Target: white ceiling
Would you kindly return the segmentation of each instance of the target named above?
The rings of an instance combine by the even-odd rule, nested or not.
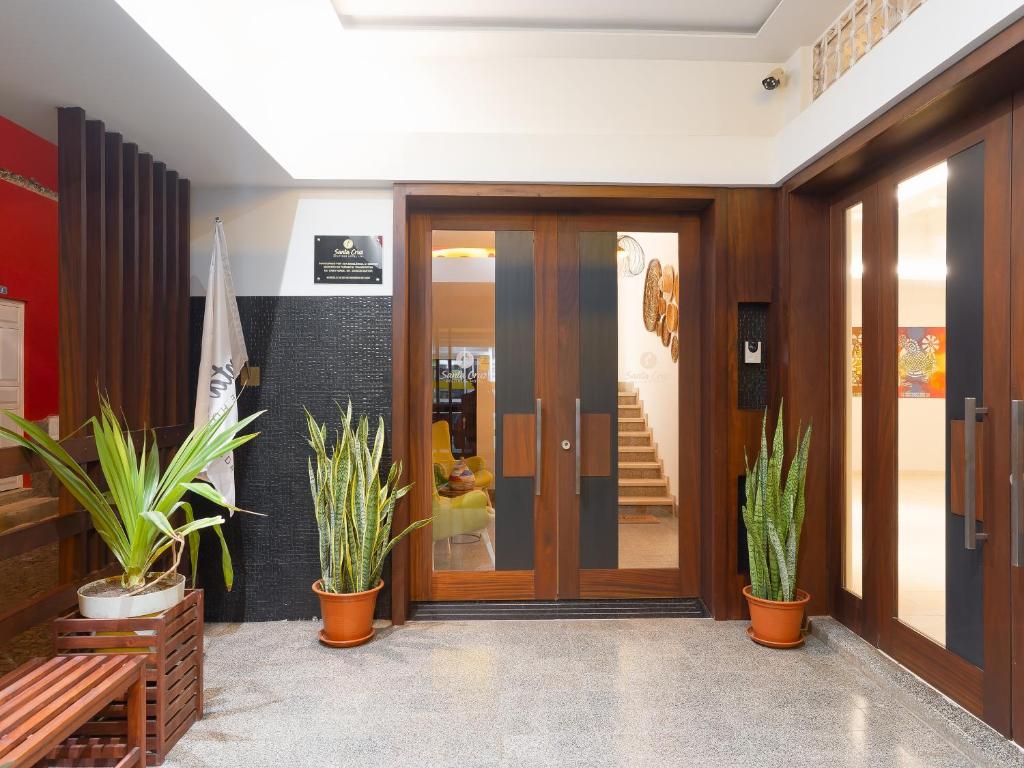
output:
[[[691,0],[687,3],[676,0],[432,0],[429,4],[415,0],[332,0],[345,27],[377,27],[511,29],[529,30],[546,29],[659,31],[666,32],[746,33],[753,34],[759,31],[777,6],[783,4],[778,0]]]
[[[388,32],[390,43],[400,53],[444,55],[453,51],[475,55],[577,57],[777,62],[785,61],[797,48],[813,43],[848,4],[850,0],[429,0],[331,0],[345,30]]]
[[[352,184],[407,179],[485,179],[478,169],[483,158],[502,156],[508,169],[492,180],[542,179],[537,170],[568,180],[702,181],[673,171],[728,145],[735,174],[758,178],[751,162],[763,163],[762,143],[780,128],[782,94],[765,95],[758,83],[769,68],[814,40],[848,0],[431,0],[73,0],[2,0],[0,27],[0,114],[50,139],[56,140],[55,106],[76,104],[201,186],[297,184],[296,179]],[[572,170],[581,163],[594,169],[592,178]],[[735,136],[754,137],[744,150],[735,145]]]
[[[197,184],[287,184],[291,178],[221,106],[191,78],[112,0],[2,0],[0,27],[0,114],[55,143],[57,136],[56,106],[82,106],[90,117],[105,120],[107,130],[120,133]]]

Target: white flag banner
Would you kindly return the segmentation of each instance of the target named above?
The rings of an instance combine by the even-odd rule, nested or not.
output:
[[[206,296],[201,357],[199,372],[194,424],[197,428],[206,424],[225,409],[231,410],[224,423],[225,428],[238,422],[235,380],[248,360],[233,285],[223,226],[219,216],[215,223],[214,242]],[[233,454],[228,454],[206,467],[205,476],[231,505],[235,505],[235,494]]]

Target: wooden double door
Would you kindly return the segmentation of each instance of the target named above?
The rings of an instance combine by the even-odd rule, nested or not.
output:
[[[696,215],[569,215],[548,211],[540,213],[411,213],[409,235],[411,476],[415,483],[410,503],[413,519],[432,518],[433,524],[415,533],[411,548],[412,600],[555,599],[614,597],[696,596],[699,591],[699,495],[700,223]]]
[[[1024,510],[1024,383],[1019,351],[1024,343],[1024,302],[1019,301],[1024,255],[1011,217],[1011,180],[1024,170],[1024,124],[1006,103],[900,160],[833,202],[831,211],[833,395],[833,412],[838,429],[831,457],[837,568],[833,579],[836,615],[863,636],[1005,734],[1024,739],[1024,701],[1020,669],[1024,663],[1022,515]]]

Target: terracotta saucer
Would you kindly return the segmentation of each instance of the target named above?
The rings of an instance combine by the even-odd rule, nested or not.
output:
[[[772,648],[781,649],[787,649],[801,647],[804,643],[806,639],[802,636],[796,641],[788,643],[780,643],[761,639],[755,636],[753,631],[753,627],[749,626],[746,631],[747,635],[755,642],[761,645]]]
[[[321,643],[329,647],[340,648],[354,647],[368,642],[375,635],[375,630],[371,629],[370,633],[364,637],[346,641],[336,641],[328,640],[325,635],[322,629],[318,634],[318,638]]]

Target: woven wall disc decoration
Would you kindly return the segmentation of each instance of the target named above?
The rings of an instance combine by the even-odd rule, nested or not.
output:
[[[668,305],[664,297],[659,297],[658,302],[658,312],[659,316],[663,316],[667,314]]]
[[[671,298],[676,274],[675,268],[671,265],[664,265],[661,283],[661,291],[669,298]]]
[[[671,357],[673,362],[677,362],[679,357],[679,339],[678,335],[673,334],[670,345]]]
[[[672,296],[672,298],[676,305],[679,304],[680,282],[679,274],[676,272],[674,278]]]
[[[679,312],[678,307],[674,304],[668,304],[666,311],[666,324],[671,332],[675,332],[678,330]]]
[[[672,333],[668,327],[668,326],[663,317],[660,327],[660,335],[663,346],[668,347],[670,344]]]
[[[657,259],[651,259],[647,268],[643,299],[643,319],[645,328],[649,331],[655,331],[659,313],[658,305],[660,297],[660,286],[662,274],[661,262]]]
[[[656,336],[661,337],[663,333],[665,319],[663,316],[658,318],[656,322],[655,327],[653,330]]]

